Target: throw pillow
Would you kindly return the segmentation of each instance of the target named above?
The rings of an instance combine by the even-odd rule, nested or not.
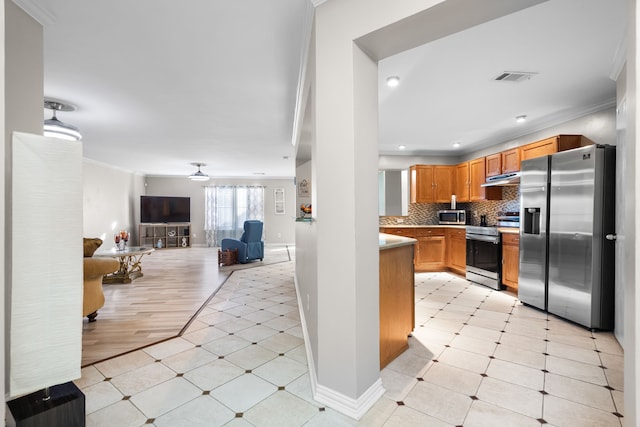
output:
[[[101,239],[97,238],[83,238],[84,257],[92,257],[95,251],[100,247],[103,242]]]

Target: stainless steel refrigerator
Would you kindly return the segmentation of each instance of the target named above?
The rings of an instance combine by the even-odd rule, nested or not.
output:
[[[521,199],[520,259],[519,268],[518,297],[523,302],[592,329],[613,330],[614,291],[615,175],[615,146],[592,145],[521,162]]]

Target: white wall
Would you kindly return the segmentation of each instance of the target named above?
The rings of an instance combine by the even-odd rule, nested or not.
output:
[[[423,156],[401,155],[379,155],[379,170],[408,170],[410,166],[418,164],[441,165],[450,165],[459,163],[459,157],[455,156]]]
[[[0,283],[2,290],[0,293],[0,341],[2,349],[0,353],[0,366],[2,366],[2,371],[3,379],[0,383],[0,395],[5,396],[5,379],[8,377],[5,365],[5,316],[8,312],[5,309],[5,291],[6,287],[5,274],[6,253],[4,244],[0,246]],[[5,6],[3,2],[0,8],[0,97],[2,95],[4,112],[6,111],[5,80],[5,58],[6,54],[5,47]],[[7,205],[5,201],[5,172],[0,174],[0,199],[2,202],[2,208],[0,211],[0,240],[6,243],[5,222],[5,209]],[[0,164],[3,172],[6,170],[5,152],[6,148],[6,120],[4,114],[0,114],[0,135],[2,138],[2,147],[0,150]],[[6,405],[0,405],[0,419],[5,419]]]
[[[640,209],[640,198],[637,194],[640,190],[640,176],[637,172],[637,167],[640,163],[640,152],[637,148],[638,140],[638,130],[637,126],[640,119],[640,110],[637,105],[638,101],[638,29],[637,25],[640,11],[637,6],[636,0],[629,0],[627,45],[626,94],[628,123],[626,135],[626,142],[627,151],[625,155],[627,162],[625,180],[628,185],[625,193],[624,240],[624,250],[627,257],[625,261],[625,280],[624,284],[625,310],[625,317],[624,334],[625,338],[624,377],[624,424],[628,426],[635,426],[640,425],[640,359],[640,314],[637,310],[640,306],[640,299],[638,271],[636,266],[640,264],[640,245],[636,233],[638,213]]]
[[[2,279],[4,292],[0,298],[1,304],[4,337],[8,334],[11,299],[11,275],[10,266],[12,261],[11,218],[11,132],[18,131],[35,134],[42,134],[43,126],[43,35],[42,26],[26,14],[10,0],[4,0],[2,10],[2,68],[3,81],[2,90],[3,94],[2,129],[3,144],[2,155],[3,174],[2,178],[3,224],[2,230],[3,254]],[[2,387],[3,394],[6,389],[8,350],[5,346],[5,340],[2,339],[3,350],[2,354],[4,379]],[[1,411],[4,416],[4,404]],[[37,269],[37,261],[33,265]]]
[[[85,237],[98,237],[104,239],[103,250],[113,246],[113,235],[120,230],[128,230],[131,234],[130,245],[138,245],[139,197],[144,188],[144,177],[122,169],[84,158],[83,165],[83,232]]]
[[[562,123],[507,141],[461,156],[460,161],[466,161],[496,153],[561,134],[573,134],[584,135],[595,143],[602,144],[616,145],[616,109],[614,105],[596,112]]]
[[[206,182],[199,182],[191,181],[184,177],[152,177],[148,176],[145,180],[146,184],[146,195],[159,196],[178,196],[191,198],[192,246],[206,246],[204,231],[205,196],[204,187],[218,185],[253,185],[265,187],[265,215],[264,222],[265,244],[293,244],[295,240],[295,228],[294,224],[297,213],[295,194],[295,187],[292,179],[250,179],[230,178],[226,179],[216,178]],[[285,188],[285,215],[275,214],[274,193],[275,188]],[[139,197],[135,203],[139,207]],[[140,222],[137,216],[136,223]]]
[[[584,135],[595,143],[602,144],[616,145],[616,106],[611,106],[595,112],[521,136],[507,141],[503,141],[492,146],[457,156],[423,156],[379,155],[379,170],[396,170],[407,169],[414,164],[452,165],[477,158],[482,157],[544,139],[553,136],[563,134],[575,134]]]

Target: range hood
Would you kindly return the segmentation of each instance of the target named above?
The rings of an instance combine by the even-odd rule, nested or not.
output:
[[[482,184],[481,183],[481,187],[504,186],[512,186],[520,184],[520,172],[514,172],[512,173],[508,173],[494,176],[487,178],[486,183]]]

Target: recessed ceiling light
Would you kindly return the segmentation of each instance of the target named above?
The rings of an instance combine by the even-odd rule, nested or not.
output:
[[[516,116],[516,118],[515,118],[517,123],[524,123],[526,120],[527,116],[525,115],[518,115],[520,116]]]
[[[399,85],[400,78],[397,76],[391,76],[386,79],[386,81],[388,86],[391,87],[395,87]]]
[[[459,142],[455,142],[454,144],[453,142],[453,147],[455,148],[459,148],[461,145],[461,143]]]
[[[400,150],[405,150],[406,148],[406,146],[404,145],[399,145],[398,148]]]

